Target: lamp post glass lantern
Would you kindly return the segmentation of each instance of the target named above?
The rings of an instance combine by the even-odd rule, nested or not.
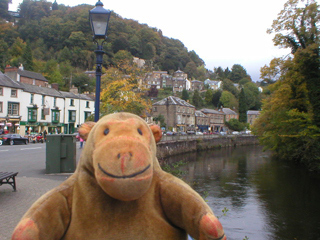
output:
[[[97,46],[97,50],[95,50],[96,56],[96,85],[95,108],[95,115],[94,120],[96,123],[99,119],[100,109],[100,96],[102,63],[104,51],[103,50],[103,44],[107,37],[108,24],[111,13],[111,11],[104,9],[101,1],[98,1],[95,8],[89,11],[89,15],[90,23],[92,29],[94,42],[96,42]],[[97,41],[102,38],[102,42]]]

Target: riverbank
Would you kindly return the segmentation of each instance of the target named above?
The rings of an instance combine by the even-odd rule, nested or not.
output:
[[[175,139],[164,141],[159,142],[157,145],[157,156],[160,161],[165,158],[171,156],[178,155],[184,153],[200,151],[221,148],[250,145],[258,145],[258,137],[251,135],[239,135],[237,136],[222,136],[211,138],[203,138],[179,140]]]

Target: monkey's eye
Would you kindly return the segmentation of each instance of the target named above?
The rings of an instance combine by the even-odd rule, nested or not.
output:
[[[138,133],[141,135],[143,135],[142,131],[140,131],[142,130],[138,128]]]
[[[109,129],[108,128],[104,130],[104,135],[107,135],[109,133]]]

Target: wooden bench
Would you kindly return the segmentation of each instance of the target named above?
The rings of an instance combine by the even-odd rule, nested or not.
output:
[[[16,185],[15,176],[19,173],[17,172],[0,172],[0,187],[3,184],[10,184],[13,188],[15,192],[16,190]]]

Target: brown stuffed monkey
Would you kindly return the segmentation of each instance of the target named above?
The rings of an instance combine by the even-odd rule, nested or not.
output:
[[[12,236],[13,240],[67,239],[78,240],[84,239],[97,240],[125,240],[129,239],[140,240],[171,240],[186,239],[188,234],[199,240],[213,239],[226,240],[222,226],[202,197],[183,181],[161,170],[160,166],[156,157],[156,142],[160,141],[162,135],[159,127],[155,125],[148,126],[144,120],[134,114],[126,113],[115,113],[103,117],[96,123],[91,122],[83,124],[79,130],[81,137],[85,139],[86,143],[76,170],[73,175],[57,187],[45,194],[35,202],[23,217],[16,227]]]

